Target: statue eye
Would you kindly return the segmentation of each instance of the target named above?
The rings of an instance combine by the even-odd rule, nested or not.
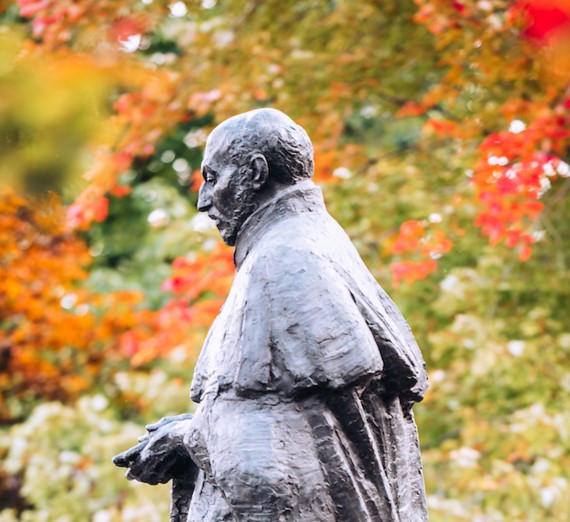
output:
[[[216,180],[216,176],[215,175],[212,171],[208,169],[204,169],[203,172],[203,177],[206,183],[215,184]]]

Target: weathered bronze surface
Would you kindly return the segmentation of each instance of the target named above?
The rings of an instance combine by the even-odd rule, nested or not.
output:
[[[273,109],[260,109],[228,119],[212,132],[206,146],[198,208],[214,220],[225,242],[235,246],[236,277],[225,304],[210,330],[197,363],[190,395],[198,405],[194,414],[163,419],[150,427],[138,445],[114,458],[116,465],[129,468],[126,477],[153,484],[173,480],[172,521],[413,522],[428,520],[417,432],[411,408],[427,391],[425,365],[413,335],[396,306],[370,274],[346,234],[326,211],[320,189],[313,182],[313,149],[306,132],[285,115]]]

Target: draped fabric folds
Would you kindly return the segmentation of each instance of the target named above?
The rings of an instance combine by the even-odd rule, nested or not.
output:
[[[256,521],[420,522],[427,519],[418,438],[410,406],[422,398],[427,386],[424,363],[412,333],[394,304],[369,273],[345,233],[325,210],[320,190],[309,180],[292,187],[248,218],[237,239],[235,257],[237,272],[230,294],[208,335],[195,370],[190,396],[199,403],[186,444],[201,473],[190,504],[189,521],[241,520]]]

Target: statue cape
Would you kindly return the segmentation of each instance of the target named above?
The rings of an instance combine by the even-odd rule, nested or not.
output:
[[[198,406],[184,444],[201,471],[190,504],[187,522],[209,522],[249,520],[268,522],[428,522],[418,440],[411,405],[422,398],[427,385],[424,364],[412,334],[397,308],[367,270],[347,236],[326,211],[320,191],[311,181],[291,187],[252,215],[239,233],[235,255],[237,273],[229,296],[206,339],[195,372],[191,394]]]
[[[295,397],[314,389],[339,389],[379,376],[383,395],[396,397],[409,404],[421,400],[427,388],[425,365],[411,330],[393,302],[370,274],[347,235],[325,209],[320,189],[309,180],[292,186],[250,216],[238,235],[235,252],[236,276],[227,300],[208,334],[195,369],[191,392],[192,399],[199,403],[206,393],[218,394],[231,388],[238,396],[249,397],[265,393],[275,393],[287,397]]]

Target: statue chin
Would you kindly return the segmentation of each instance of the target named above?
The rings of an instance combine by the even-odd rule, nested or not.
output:
[[[232,247],[236,244],[238,236],[244,224],[248,218],[253,212],[243,212],[239,215],[234,217],[231,221],[225,222],[216,222],[216,226],[225,244]]]
[[[234,229],[229,230],[224,228],[219,228],[218,226],[218,229],[223,240],[225,244],[232,247],[235,246],[237,235],[237,231],[232,230]]]

